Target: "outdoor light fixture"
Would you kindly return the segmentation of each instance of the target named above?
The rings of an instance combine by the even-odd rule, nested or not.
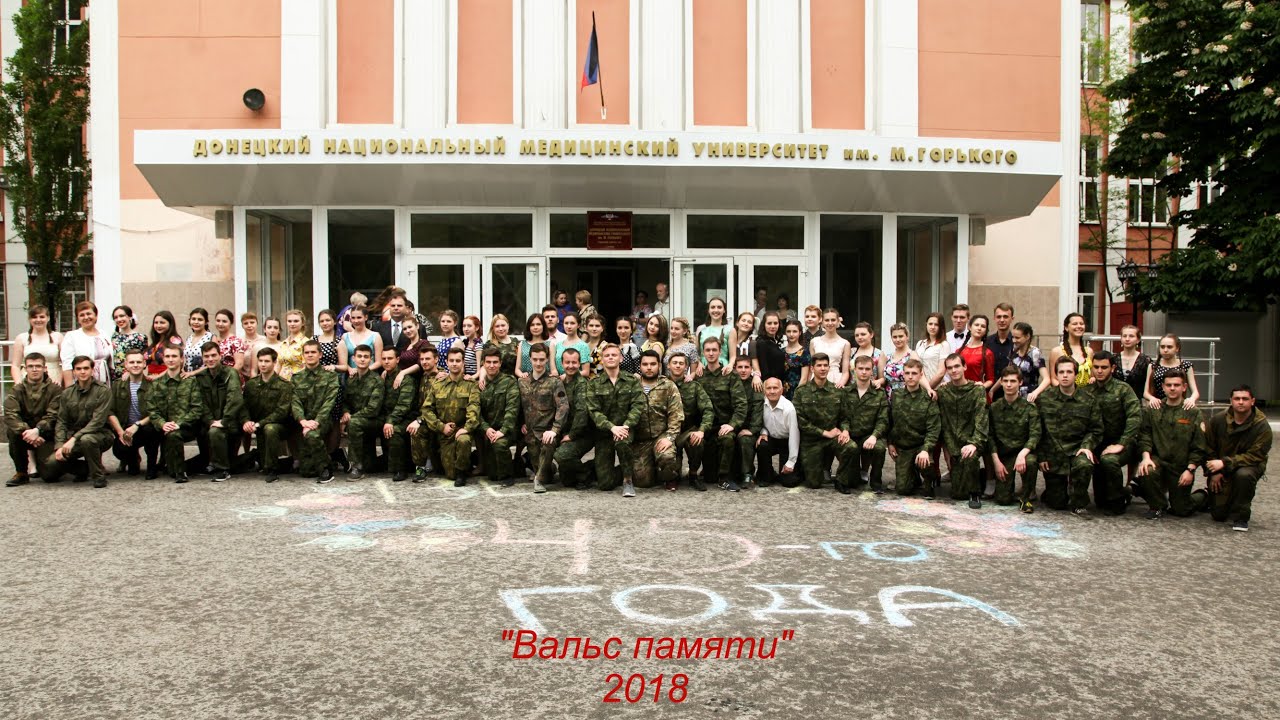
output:
[[[61,272],[63,280],[69,280],[74,278],[76,273],[76,267],[74,263],[70,261],[63,261],[61,264]]]
[[[1135,279],[1138,274],[1138,266],[1133,260],[1129,259],[1117,265],[1116,271],[1118,279],[1123,283],[1127,283]]]
[[[261,110],[265,104],[265,95],[260,89],[254,88],[250,88],[244,92],[242,100],[245,106],[252,111],[257,112]]]
[[[29,278],[34,278],[38,277],[40,269],[39,263],[33,260],[25,262],[27,274]]]

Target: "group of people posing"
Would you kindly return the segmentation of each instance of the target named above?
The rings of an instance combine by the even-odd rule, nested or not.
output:
[[[1229,409],[1203,422],[1191,363],[1180,360],[1178,338],[1165,335],[1156,360],[1142,354],[1137,328],[1124,328],[1119,353],[1089,348],[1079,314],[1065,318],[1061,343],[1044,358],[1028,324],[1014,321],[1013,307],[1000,303],[991,320],[957,304],[946,332],[940,312],[926,317],[925,338],[912,347],[904,323],[890,328],[891,352],[875,347],[872,325],[862,321],[845,340],[839,311],[809,306],[798,319],[759,306],[729,322],[724,300],[712,298],[703,324],[657,314],[616,318],[610,338],[584,290],[575,297],[579,312],[550,304],[527,318],[521,337],[502,314],[491,318],[486,336],[479,318],[444,311],[434,342],[402,289],[390,287],[371,304],[358,293],[342,312],[320,311],[317,334],[307,334],[304,313],[290,310],[281,321],[242,314],[243,336],[233,335],[234,314],[193,309],[187,338],[178,335],[171,313],[156,313],[149,338],[138,333],[129,307],[114,309],[115,333],[108,338],[97,330],[97,308],[86,302],[76,308],[80,328],[63,336],[50,331],[46,309],[31,308],[31,329],[18,338],[20,380],[4,400],[15,486],[29,482],[31,455],[42,480],[54,483],[69,474],[107,486],[102,456],[109,447],[127,474],[158,477],[162,468],[177,483],[203,473],[223,482],[234,474],[261,471],[270,483],[289,471],[330,483],[339,467],[353,481],[372,471],[421,482],[437,472],[461,487],[476,473],[509,487],[529,471],[536,494],[553,484],[634,494],[637,487],[679,488],[686,460],[689,486],[737,491],[773,484],[883,493],[882,466],[892,459],[895,493],[934,498],[949,468],[950,497],[979,509],[984,499],[1034,512],[1037,502],[1087,518],[1090,501],[1103,513],[1123,514],[1135,495],[1145,499],[1150,519],[1204,510],[1244,531],[1273,436],[1247,385],[1234,388]],[[185,445],[194,439],[197,454],[187,459]],[[1197,471],[1206,477],[1203,489],[1194,489]]]

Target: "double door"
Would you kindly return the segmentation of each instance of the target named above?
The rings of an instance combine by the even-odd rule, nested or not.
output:
[[[724,299],[729,314],[773,310],[783,306],[794,316],[802,315],[799,309],[812,302],[807,258],[803,256],[748,256],[729,256],[684,258],[673,260],[673,301],[677,316],[687,317],[696,326],[705,323],[708,303],[714,298]],[[730,317],[727,322],[732,323],[734,318]]]
[[[406,289],[418,312],[424,314],[438,328],[438,318],[443,311],[451,308],[461,316],[479,315],[486,335],[489,323],[495,314],[504,314],[508,319],[513,336],[520,333],[529,314],[540,311],[546,300],[547,270],[545,258],[490,256],[476,256],[406,253],[397,265],[397,284]]]

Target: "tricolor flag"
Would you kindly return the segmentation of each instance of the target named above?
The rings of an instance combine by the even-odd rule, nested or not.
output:
[[[598,42],[596,29],[595,14],[593,10],[592,17],[592,29],[581,79],[580,91],[590,85],[598,84],[601,98],[601,116],[602,120],[606,118],[606,114],[601,77]]]

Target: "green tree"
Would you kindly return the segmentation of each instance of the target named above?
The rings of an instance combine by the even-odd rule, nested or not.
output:
[[[91,173],[83,145],[89,105],[88,63],[89,35],[88,24],[68,25],[59,13],[66,7],[61,1],[28,0],[12,18],[19,45],[8,62],[9,79],[0,88],[0,140],[5,152],[4,171],[13,212],[12,225],[27,247],[29,259],[39,265],[39,274],[31,283],[42,303],[54,309],[64,285],[61,264],[75,260],[88,243],[85,200]]]
[[[1161,177],[1159,184],[1172,197],[1188,197],[1200,183],[1217,180],[1222,194],[1203,207],[1180,209],[1171,222],[1195,231],[1189,246],[1171,253],[1160,262],[1158,277],[1141,278],[1136,288],[1149,308],[1165,311],[1213,309],[1260,310],[1280,297],[1280,3],[1209,0],[1139,0],[1129,4],[1133,19],[1132,46],[1140,60],[1131,72],[1106,86],[1107,97],[1125,105],[1125,120],[1105,165],[1111,173],[1130,177]],[[1160,176],[1166,162],[1170,172]]]

